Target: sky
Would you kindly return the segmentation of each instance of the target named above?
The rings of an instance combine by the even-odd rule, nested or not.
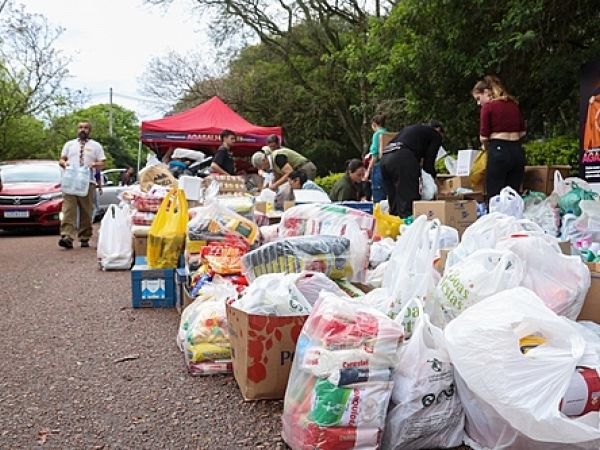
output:
[[[27,12],[43,14],[52,25],[65,28],[55,46],[74,61],[68,66],[71,77],[64,84],[69,88],[82,90],[90,94],[90,100],[85,106],[109,102],[109,88],[113,88],[113,102],[136,112],[139,120],[159,119],[171,104],[164,105],[163,112],[155,110],[162,104],[143,102],[140,79],[152,58],[165,55],[171,50],[184,54],[212,48],[206,33],[207,24],[203,24],[194,10],[194,0],[176,0],[168,7],[145,5],[142,0],[15,0],[24,5]]]

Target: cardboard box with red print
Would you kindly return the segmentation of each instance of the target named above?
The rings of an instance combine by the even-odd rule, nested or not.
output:
[[[229,305],[227,305],[227,317],[233,361],[234,376],[245,400],[272,399],[283,399],[285,392],[299,334],[305,321],[308,316],[269,316],[250,314]]]

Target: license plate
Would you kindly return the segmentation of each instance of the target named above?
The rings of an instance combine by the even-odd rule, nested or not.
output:
[[[28,210],[23,210],[25,211],[5,211],[4,213],[4,217],[7,218],[29,218],[30,215]]]

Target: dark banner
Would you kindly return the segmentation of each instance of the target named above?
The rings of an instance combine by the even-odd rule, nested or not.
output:
[[[158,144],[172,143],[176,145],[180,143],[192,144],[196,145],[217,146],[221,144],[220,134],[173,132],[148,132],[144,131],[141,135],[141,139],[143,143],[160,143]],[[266,145],[267,135],[237,134],[235,142],[239,144],[260,147]]]
[[[600,61],[591,62],[582,66],[581,87],[580,124],[580,166],[579,173],[581,178],[593,183],[600,182]]]

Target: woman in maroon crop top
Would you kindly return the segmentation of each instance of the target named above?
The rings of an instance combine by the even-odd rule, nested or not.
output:
[[[495,196],[506,186],[511,186],[515,191],[520,191],[523,178],[525,163],[525,158],[521,140],[525,134],[525,124],[517,100],[507,92],[497,77],[493,76],[487,76],[482,80],[477,82],[472,91],[473,97],[481,107],[480,116],[480,139],[483,147],[488,153],[486,172],[486,189],[488,198]]]

